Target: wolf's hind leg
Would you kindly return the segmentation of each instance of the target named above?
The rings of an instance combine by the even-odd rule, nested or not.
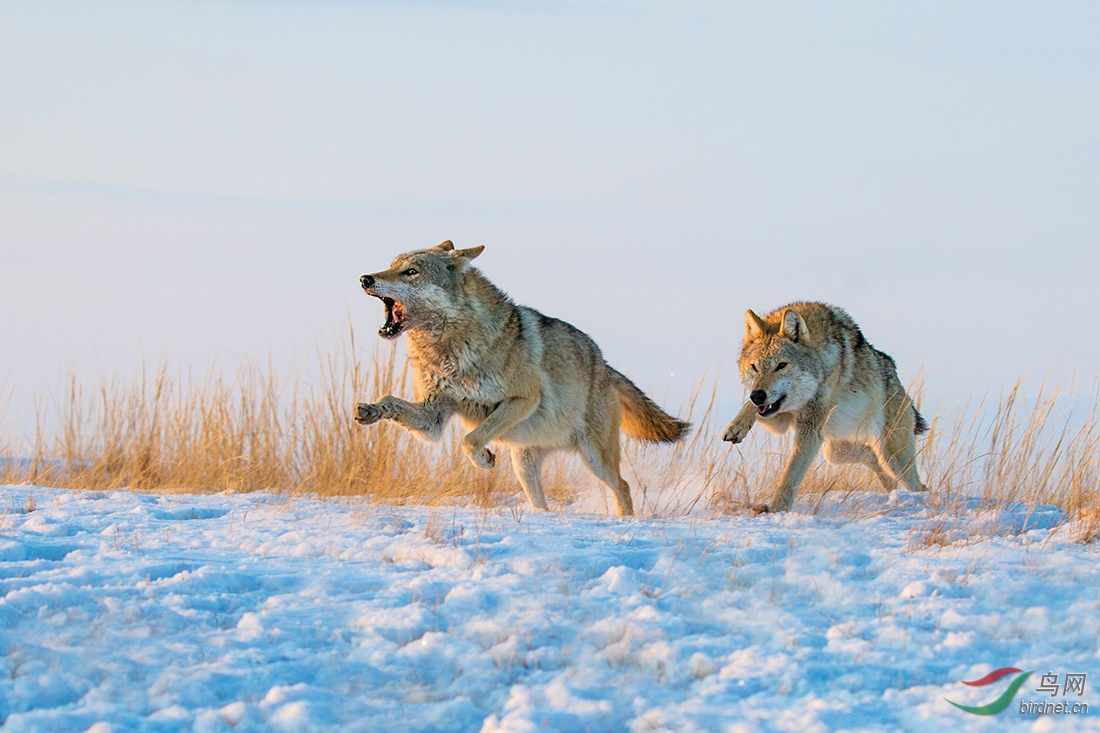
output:
[[[545,499],[541,479],[541,468],[548,451],[540,448],[524,447],[512,447],[511,454],[514,471],[532,507],[536,509],[544,510],[548,509]]]
[[[453,413],[453,407],[445,401],[429,399],[423,402],[413,403],[387,394],[374,404],[358,403],[356,411],[356,422],[363,425],[370,425],[382,419],[392,420],[422,439],[434,442],[440,439],[444,426]]]
[[[885,445],[881,447],[876,447],[879,459],[898,479],[908,491],[926,491],[927,487],[920,481],[916,461],[916,446],[912,429],[897,428],[887,431]]]
[[[873,470],[884,489],[889,493],[897,488],[897,482],[883,467],[874,451],[868,446],[856,442],[836,440],[827,440],[823,447],[823,454],[830,463],[836,465],[857,463],[865,465]]]
[[[620,451],[618,425],[612,430],[602,436],[586,435],[578,441],[577,448],[585,464],[597,478],[611,489],[616,505],[617,516],[629,516],[634,514],[629,484],[620,475]]]

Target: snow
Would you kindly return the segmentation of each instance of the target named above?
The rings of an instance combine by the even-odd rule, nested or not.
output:
[[[1100,573],[1094,548],[1076,543],[1057,509],[1031,506],[1002,511],[994,522],[974,509],[977,532],[956,524],[942,546],[918,541],[941,512],[921,495],[865,495],[857,512],[801,505],[790,515],[617,519],[593,513],[385,506],[262,495],[158,495],[126,492],[98,493],[20,486],[1,488],[0,563],[0,718],[6,731],[314,731],[582,731],[1052,730],[1100,730],[1100,715],[1024,716],[1012,708],[989,718],[962,713],[943,698],[974,706],[992,700],[1003,687],[970,688],[960,684],[1002,666],[1062,672],[1095,672],[1100,621]],[[1081,699],[1100,712],[1091,677]]]

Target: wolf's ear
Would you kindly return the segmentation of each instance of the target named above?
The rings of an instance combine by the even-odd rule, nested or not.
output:
[[[787,309],[783,314],[781,321],[780,336],[794,342],[801,342],[807,339],[809,334],[807,325],[803,319],[797,312],[792,309]]]
[[[467,249],[454,250],[453,257],[463,260],[464,265],[478,256],[484,250],[484,246],[478,246]]]
[[[440,244],[430,249],[444,252],[448,252],[454,250],[453,244],[451,240],[445,240]]]
[[[765,335],[764,324],[762,319],[750,309],[746,311],[745,315],[746,341],[753,341],[761,338]]]

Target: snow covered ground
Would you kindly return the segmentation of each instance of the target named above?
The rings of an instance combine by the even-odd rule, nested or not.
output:
[[[271,495],[158,495],[78,492],[24,486],[0,488],[4,513],[0,530],[0,716],[5,730],[196,730],[591,731],[1099,730],[1100,571],[1095,548],[1075,544],[1055,509],[1006,514],[993,535],[954,545],[914,549],[915,539],[936,520],[922,495],[864,496],[861,512],[812,515],[807,507],[785,516],[619,520],[594,514],[403,507],[279,498]],[[1029,716],[1018,713],[1019,700],[1036,700],[1039,674],[1088,673],[1085,693],[1044,699],[1089,703],[1092,715]],[[959,683],[1008,665],[1037,672],[1002,714],[982,717],[961,712],[943,698],[974,706],[996,698],[1008,682],[972,688]]]

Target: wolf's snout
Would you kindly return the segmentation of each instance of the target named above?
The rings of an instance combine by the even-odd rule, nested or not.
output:
[[[754,390],[750,393],[749,398],[752,403],[757,406],[761,406],[765,403],[767,396],[765,390]]]
[[[368,288],[372,287],[375,281],[374,277],[368,274],[361,275],[360,281],[363,288]]]

